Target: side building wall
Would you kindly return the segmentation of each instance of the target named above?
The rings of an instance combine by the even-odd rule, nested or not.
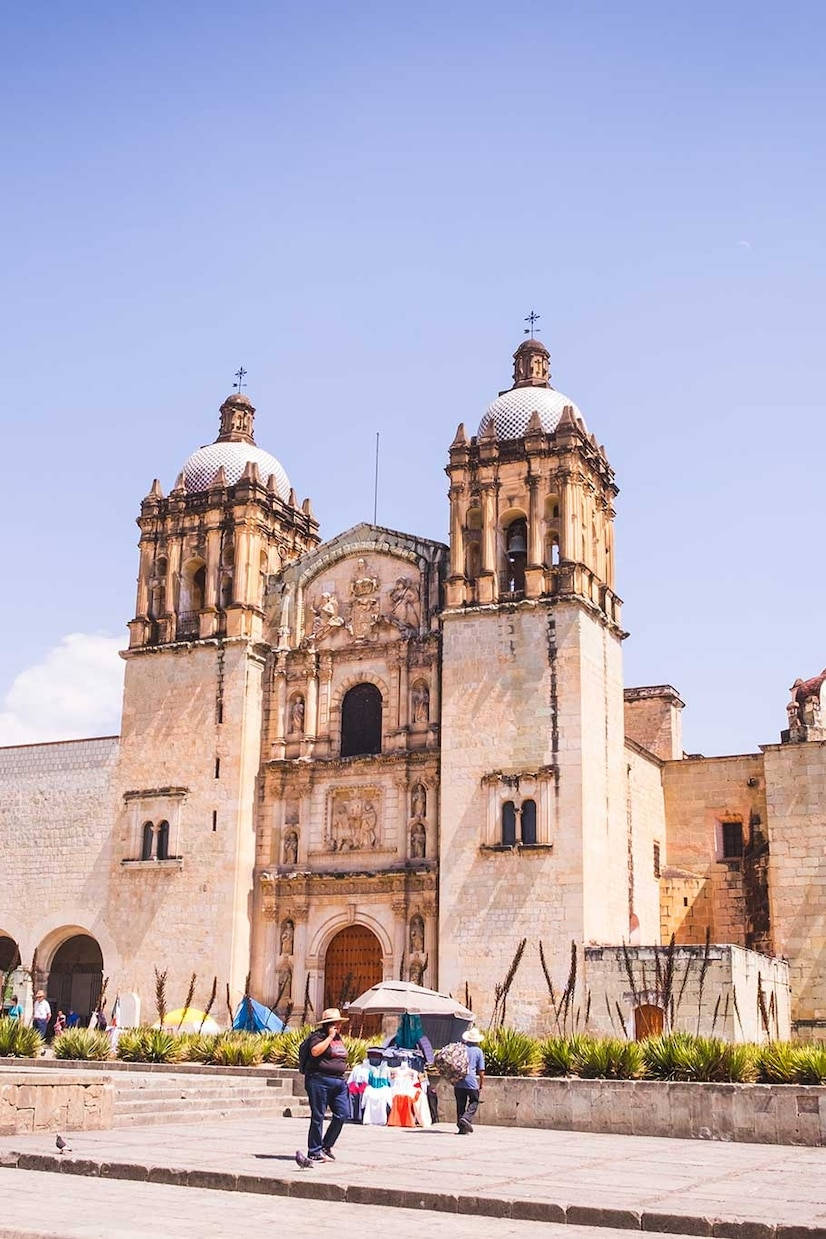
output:
[[[17,943],[23,965],[28,968],[37,949],[40,983],[44,983],[54,954],[62,942],[77,933],[88,933],[100,943],[106,972],[121,966],[114,927],[108,917],[106,895],[108,891],[115,805],[112,781],[119,754],[119,737],[107,737],[0,749],[0,860],[2,864],[2,898],[0,902],[0,932]]]
[[[826,744],[814,741],[766,746],[763,751],[765,761],[772,929],[777,953],[789,957],[793,998],[792,1020],[799,1036],[823,1038],[826,1027],[826,848]]]
[[[774,952],[769,915],[766,787],[761,753],[719,758],[689,758],[664,764],[663,779],[667,828],[667,865],[662,874],[662,939],[667,941],[673,931],[678,943],[703,943],[707,929],[712,942],[736,944],[770,954]],[[723,824],[727,822],[740,824],[743,844],[741,855],[724,857]]]

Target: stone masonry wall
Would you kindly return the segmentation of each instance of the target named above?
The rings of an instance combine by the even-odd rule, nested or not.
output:
[[[789,958],[794,999],[792,1018],[800,1035],[822,1038],[826,1029],[826,816],[826,743],[811,742],[768,746],[764,748],[768,821],[769,873],[772,931],[777,952]]]
[[[768,1039],[758,1003],[758,977],[773,1037],[786,1038],[789,1034],[789,971],[785,960],[766,957],[736,946],[710,946],[707,966],[703,969],[704,947],[678,947],[674,954],[672,995],[674,1002],[674,1020],[670,1022],[670,1008],[666,1015],[666,1024],[677,1030],[724,1037],[733,1041],[760,1041]],[[661,978],[665,971],[666,949],[644,946],[627,948],[634,983],[632,987],[621,947],[586,947],[582,996],[590,990],[591,1030],[609,1034],[635,1036],[634,1012],[637,1005],[662,1006],[662,981],[658,982],[658,960]]]
[[[759,833],[766,820],[766,798],[762,754],[751,754],[719,758],[693,758],[665,763],[663,775],[667,829],[668,868],[665,872],[664,894],[668,904],[668,916],[664,919],[663,936],[666,940],[672,931],[680,942],[703,942],[707,926],[713,941],[773,949],[767,926],[753,915],[761,899],[760,882],[765,889],[765,870],[751,864],[748,846],[752,835]],[[737,821],[743,825],[744,857],[726,860],[722,853],[722,822]]]
[[[106,966],[114,951],[111,928],[105,915],[105,894],[108,884],[112,828],[115,812],[112,784],[119,748],[117,736],[0,749],[0,870],[3,876],[0,897],[0,932],[17,941],[23,963],[28,966],[37,947],[40,968],[48,970],[50,959],[62,940],[77,932],[88,932],[100,942]]]
[[[0,1135],[14,1135],[33,1132],[66,1132],[90,1130],[107,1130],[113,1125],[114,1087],[111,1079],[104,1076],[90,1077],[62,1070],[45,1074],[13,1068],[2,1068],[0,1072]]]

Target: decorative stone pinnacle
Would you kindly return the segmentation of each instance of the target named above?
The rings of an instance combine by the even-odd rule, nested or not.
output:
[[[520,344],[513,356],[514,360],[513,387],[533,386],[546,387],[550,386],[550,362],[548,350],[541,341],[532,336]]]

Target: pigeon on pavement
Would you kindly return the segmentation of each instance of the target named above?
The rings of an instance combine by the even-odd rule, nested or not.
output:
[[[311,1160],[298,1149],[295,1154],[295,1159],[298,1166],[303,1169],[310,1168],[312,1164]]]
[[[55,1143],[59,1153],[63,1154],[66,1151],[71,1152],[71,1148],[66,1142],[60,1134],[57,1134]]]

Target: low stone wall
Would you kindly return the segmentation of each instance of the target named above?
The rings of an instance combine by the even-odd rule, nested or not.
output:
[[[682,1083],[675,1082],[486,1077],[476,1122],[481,1124],[621,1134],[792,1145],[826,1146],[826,1086]],[[442,1080],[439,1084],[440,1120],[449,1122],[455,1114],[452,1089]]]
[[[105,1075],[94,1076],[66,1071],[41,1072],[0,1068],[0,1136],[42,1131],[108,1130],[113,1125],[114,1085]]]

